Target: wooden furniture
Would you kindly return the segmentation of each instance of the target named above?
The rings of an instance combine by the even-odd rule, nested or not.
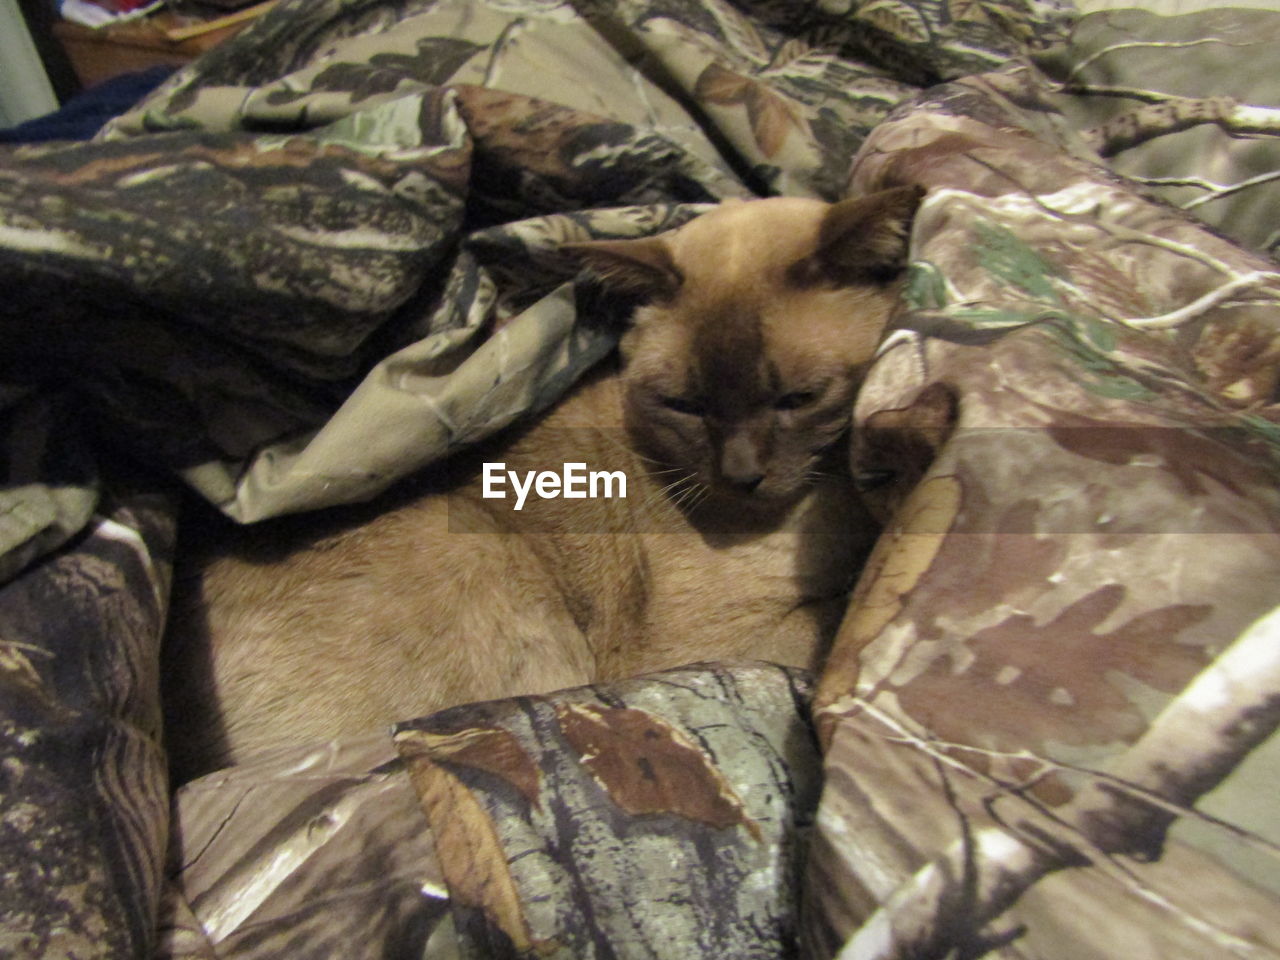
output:
[[[64,50],[81,85],[87,88],[124,73],[142,70],[158,65],[184,65],[235,34],[273,4],[266,2],[214,20],[191,22],[168,11],[162,11],[147,18],[95,29],[63,20],[53,25],[52,32]]]

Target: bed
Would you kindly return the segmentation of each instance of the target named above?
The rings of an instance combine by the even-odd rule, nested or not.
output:
[[[1278,12],[1245,0],[1232,9],[1190,0],[740,0],[283,0],[242,34],[181,71],[88,142],[6,147],[0,155],[0,430],[5,476],[0,505],[0,955],[25,958],[634,957],[1268,957],[1280,955],[1280,590],[1280,280]],[[558,249],[567,240],[654,234],[724,198],[777,194],[834,198],[890,182],[925,186],[902,302],[857,402],[852,467],[886,521],[827,665],[817,676],[762,663],[701,664],[620,684],[459,707],[353,740],[282,751],[171,790],[163,751],[158,662],[185,490],[242,523],[366,499],[550,404],[615,345],[607,308]]]

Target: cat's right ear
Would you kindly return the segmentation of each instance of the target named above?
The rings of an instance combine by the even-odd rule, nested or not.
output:
[[[910,185],[890,188],[840,201],[829,207],[820,225],[817,246],[814,252],[794,265],[789,272],[792,280],[803,285],[823,281],[843,285],[888,281],[899,275],[907,263],[909,239],[913,219],[925,192],[919,185]]]
[[[674,298],[683,282],[683,277],[675,263],[669,247],[661,236],[629,240],[595,241],[565,244],[560,249],[580,260],[589,271],[600,279],[608,289],[649,301],[663,302]]]

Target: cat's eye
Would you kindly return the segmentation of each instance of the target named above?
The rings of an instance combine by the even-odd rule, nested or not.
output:
[[[870,492],[893,483],[897,478],[897,472],[889,469],[867,469],[854,473],[853,478],[855,488],[862,492]]]
[[[665,407],[675,412],[691,416],[702,416],[705,412],[705,406],[697,400],[678,396],[665,395],[659,397],[659,402]]]
[[[789,411],[796,410],[809,405],[817,398],[816,392],[808,391],[797,391],[780,396],[774,403],[774,409],[782,411]]]

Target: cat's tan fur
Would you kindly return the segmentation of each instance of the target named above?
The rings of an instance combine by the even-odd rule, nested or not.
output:
[[[622,371],[600,370],[537,423],[473,455],[462,479],[402,491],[398,498],[326,518],[295,518],[239,533],[201,558],[176,589],[165,676],[170,743],[179,777],[238,760],[275,745],[346,735],[456,704],[618,678],[697,661],[749,657],[815,668],[843,611],[844,597],[870,529],[846,481],[822,473],[848,423],[856,385],[882,331],[894,296],[888,277],[902,264],[906,230],[919,194],[903,188],[834,206],[797,198],[729,203],[660,238],[580,245],[577,250],[604,279],[647,298],[622,341]],[[517,513],[509,500],[483,499],[475,470],[482,460],[505,462],[509,471],[558,470],[566,461],[627,473],[627,499],[532,499]]]

